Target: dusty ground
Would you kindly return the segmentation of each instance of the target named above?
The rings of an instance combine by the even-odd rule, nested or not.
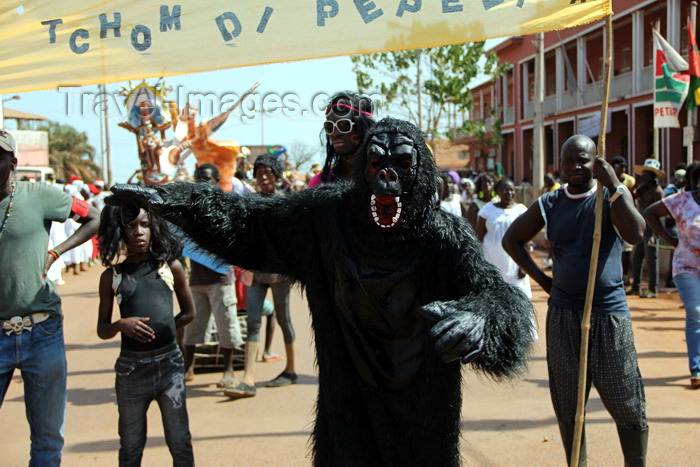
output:
[[[201,466],[310,466],[308,443],[317,388],[308,312],[304,298],[295,290],[292,295],[293,318],[297,334],[297,364],[299,384],[281,388],[264,388],[264,382],[273,378],[283,369],[284,362],[260,363],[257,370],[258,392],[257,397],[233,401],[224,397],[215,386],[220,373],[199,374],[188,386],[188,405],[197,463]],[[508,384],[496,384],[465,371],[461,452],[467,466],[565,466],[565,460],[549,398],[543,335],[533,353],[529,371],[524,378]],[[119,340],[101,341],[95,334],[98,301],[97,288],[101,268],[97,266],[78,276],[66,276],[67,283],[59,287],[64,304],[68,367],[68,400],[64,462],[66,466],[117,465],[118,438],[113,366],[119,351]],[[639,361],[646,386],[649,422],[651,427],[648,466],[697,466],[700,453],[696,437],[700,431],[700,392],[689,388],[684,337],[684,313],[676,296],[668,294],[658,299],[631,299]],[[25,418],[21,377],[16,373],[0,412],[0,466],[27,466],[29,446],[28,426]],[[589,466],[622,466],[623,462],[614,425],[594,390],[587,407],[587,429]],[[170,465],[171,461],[163,436],[158,409],[156,405],[149,411],[149,434],[143,466]],[[546,296],[535,286],[534,299],[542,335],[546,308]],[[273,349],[282,354],[283,346],[279,329]]]

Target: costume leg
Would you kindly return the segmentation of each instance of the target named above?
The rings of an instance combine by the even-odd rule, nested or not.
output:
[[[689,365],[691,376],[700,376],[700,277],[689,274],[679,274],[674,278],[682,301],[686,311],[686,326],[685,330],[688,353]]]
[[[156,383],[156,399],[160,408],[166,442],[173,458],[173,465],[177,467],[189,467],[194,466],[194,460],[186,404],[186,394],[184,380],[184,361],[181,352],[177,349],[157,361],[158,379]]]
[[[571,310],[549,307],[546,324],[547,359],[549,378],[550,394],[557,419],[559,424],[568,464],[571,454],[578,393],[578,374],[580,351],[580,321],[582,312],[577,310]],[[586,465],[584,438],[582,440],[579,461],[579,465]],[[590,391],[590,378],[588,378],[586,388],[586,402]]]
[[[63,431],[64,431],[66,403],[66,375],[67,371],[63,335],[63,322],[50,318],[36,325],[32,331],[15,337],[19,340],[24,355],[20,356],[20,367],[24,381],[26,413],[31,433],[31,453],[30,466],[59,466],[61,461],[61,453],[64,443]]]

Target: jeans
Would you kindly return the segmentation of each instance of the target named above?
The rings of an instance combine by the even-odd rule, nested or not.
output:
[[[700,376],[700,276],[689,274],[678,274],[674,278],[681,299],[686,310],[686,338],[688,353],[690,371],[692,376]]]
[[[144,447],[146,443],[147,419],[146,414],[151,401],[156,400],[160,408],[166,441],[173,459],[173,466],[194,466],[194,460],[186,406],[184,376],[184,359],[178,347],[173,343],[168,349],[151,352],[145,351],[131,351],[123,349],[115,365],[116,377],[116,391],[119,414],[119,433],[120,439],[119,466],[140,466]]]
[[[0,334],[0,407],[5,396],[15,368],[20,369],[24,385],[26,414],[31,433],[30,466],[60,466],[63,445],[66,403],[66,378],[67,372],[62,321],[50,318],[36,325],[32,331],[24,331],[21,335],[12,334],[8,336],[4,332]],[[4,427],[6,431],[13,427]]]
[[[635,246],[633,252],[633,267],[632,265],[633,287],[641,291],[641,280],[643,269],[643,263],[645,258],[649,275],[649,290],[657,294],[658,291],[658,265],[657,248],[653,245],[648,245],[653,235],[650,229],[646,228],[643,238],[643,241]]]

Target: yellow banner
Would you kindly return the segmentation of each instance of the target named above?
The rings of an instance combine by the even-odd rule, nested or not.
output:
[[[0,94],[66,86],[112,82],[277,62],[405,49],[421,48],[565,28],[593,21],[612,13],[611,0],[184,0],[177,2],[142,0],[2,0],[0,15]]]

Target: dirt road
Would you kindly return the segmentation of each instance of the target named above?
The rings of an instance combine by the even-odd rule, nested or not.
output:
[[[219,373],[198,374],[188,386],[188,407],[197,463],[201,466],[310,466],[308,443],[317,388],[308,309],[298,291],[292,291],[293,320],[297,333],[297,369],[300,377],[297,385],[279,388],[264,388],[264,382],[273,378],[284,368],[284,362],[260,363],[257,370],[258,392],[256,397],[234,401],[224,397],[215,386],[220,377]],[[468,368],[465,373],[461,452],[467,466],[566,466],[548,391],[543,334],[534,350],[529,370],[524,378],[511,383],[499,384],[478,378]],[[59,290],[63,298],[68,366],[68,403],[63,466],[117,466],[118,437],[113,365],[119,351],[119,340],[101,341],[95,334],[98,301],[97,288],[101,267],[97,266],[78,276],[69,276]],[[684,314],[679,302],[668,297],[656,299],[630,299],[641,370],[646,386],[648,416],[651,429],[648,462],[650,466],[697,466],[700,453],[697,436],[700,431],[700,391],[689,389],[684,334]],[[15,374],[0,413],[0,466],[22,466],[28,463],[29,440],[20,375]],[[622,466],[623,462],[614,425],[594,389],[587,407],[587,431],[590,466]],[[149,411],[149,433],[143,466],[171,465],[171,460],[164,439],[157,405]],[[534,299],[538,314],[540,333],[544,334],[546,295],[535,286]],[[282,354],[283,346],[279,329],[272,349]]]

